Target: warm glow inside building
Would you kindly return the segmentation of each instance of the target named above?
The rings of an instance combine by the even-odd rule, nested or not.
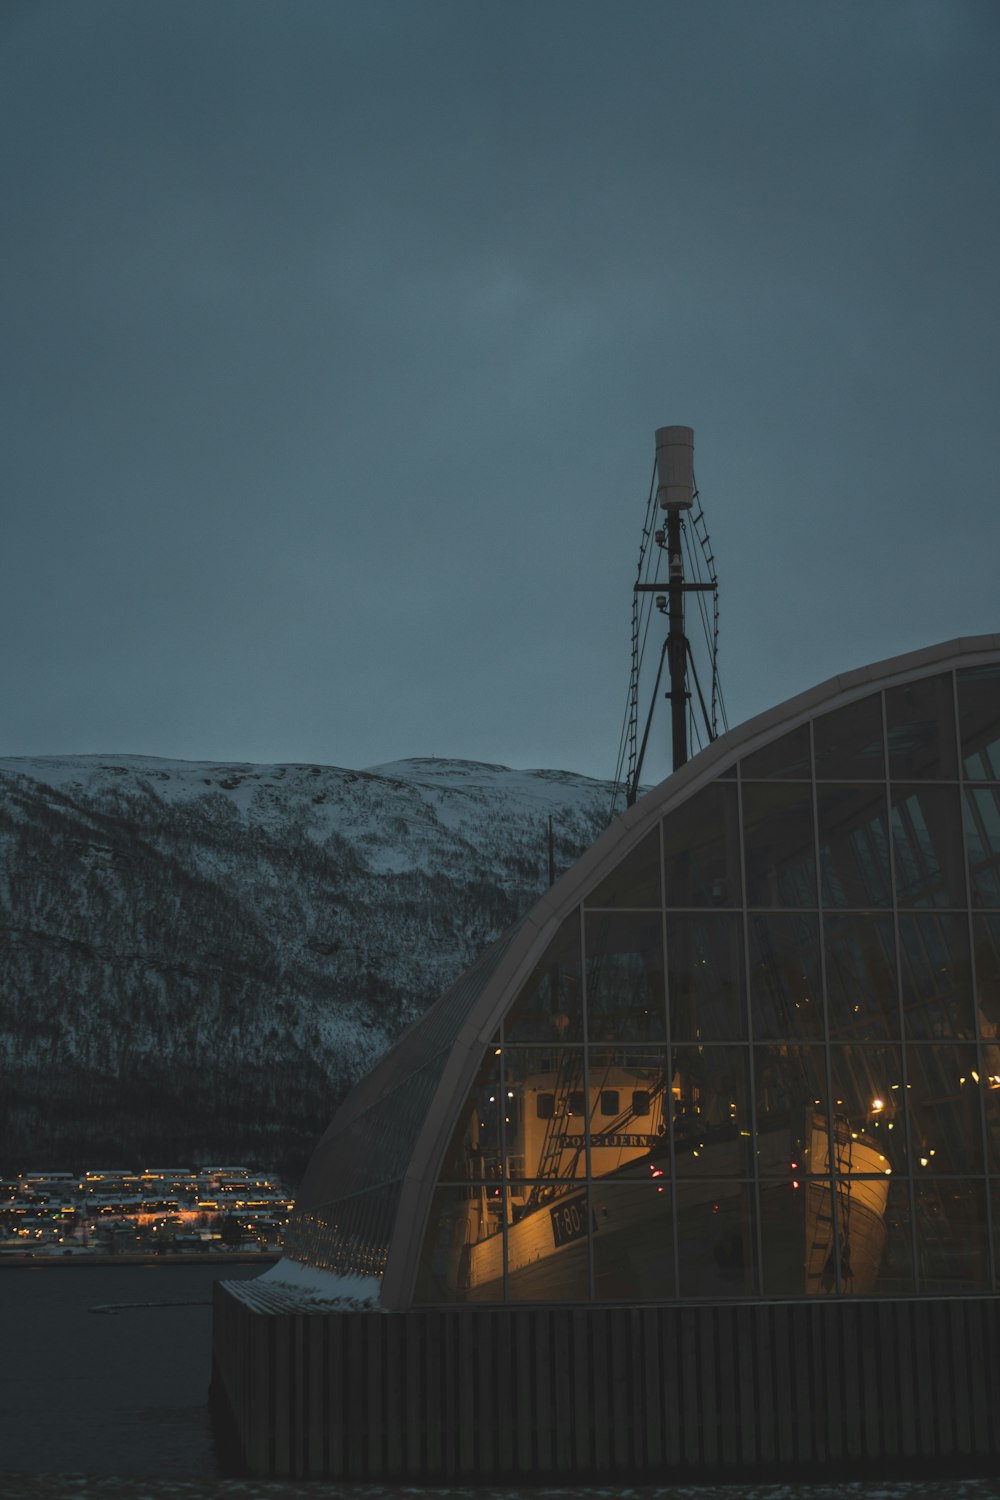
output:
[[[680,1328],[690,1326],[702,1400],[715,1412],[711,1453],[701,1406],[692,1445],[667,1450],[671,1405],[664,1395],[620,1468],[646,1472],[724,1456],[724,1432],[732,1431],[731,1464],[766,1462],[745,1435],[772,1400],[779,1434],[781,1401],[760,1367],[807,1369],[807,1437],[789,1439],[791,1456],[815,1462],[850,1456],[849,1437],[816,1436],[831,1407],[817,1370],[836,1360],[893,1358],[861,1404],[858,1441],[870,1456],[910,1455],[904,1415],[874,1443],[864,1425],[920,1363],[916,1332],[923,1303],[949,1308],[943,1346],[926,1342],[927,1391],[914,1389],[912,1455],[948,1453],[958,1427],[926,1450],[921,1429],[983,1358],[972,1345],[997,1307],[1000,1239],[1000,636],[953,642],[840,676],[723,736],[616,820],[594,847],[410,1029],[345,1102],[316,1151],[299,1192],[290,1257],[341,1276],[378,1278],[383,1326],[394,1313],[429,1310],[462,1309],[485,1339],[498,1310],[537,1309],[532,1340],[555,1338],[560,1307],[622,1341],[622,1367],[640,1405],[678,1369]],[[963,1452],[996,1447],[994,1399],[980,1388],[986,1425]],[[750,1345],[740,1309],[768,1310]],[[532,1429],[532,1471],[546,1468],[536,1416]],[[569,1362],[600,1360],[590,1333]],[[537,1350],[515,1379],[539,1383]],[[580,1470],[582,1449],[550,1469]],[[423,1472],[447,1472],[424,1447]],[[772,1460],[788,1457],[775,1435]]]

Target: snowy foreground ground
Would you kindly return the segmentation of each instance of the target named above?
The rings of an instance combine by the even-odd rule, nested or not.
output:
[[[995,1500],[1000,1494],[1000,1479],[810,1484],[600,1487],[577,1488],[433,1487],[335,1485],[318,1481],[309,1483],[245,1480],[145,1480],[134,1478],[0,1475],[1,1500]]]

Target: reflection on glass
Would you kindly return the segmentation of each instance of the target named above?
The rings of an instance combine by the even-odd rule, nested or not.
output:
[[[501,1159],[502,1143],[501,1132],[502,1110],[499,1049],[490,1047],[467,1098],[442,1163],[440,1181],[498,1181],[502,1175]]]
[[[537,1194],[530,1183],[524,1208],[515,1205],[511,1213],[506,1235],[507,1275],[507,1296],[512,1302],[558,1302],[587,1300],[590,1295],[590,1244],[594,1218],[587,1185],[583,1183],[561,1184],[555,1193]]]
[[[958,801],[958,788],[929,786],[918,787],[897,785],[891,789],[891,820],[897,903],[900,907],[957,907],[966,905],[964,862]]]
[[[975,914],[973,918],[973,934],[976,975],[976,1001],[982,1068],[983,1092],[990,1169],[1000,1171],[1000,915]]]
[[[951,674],[943,674],[887,690],[885,695],[889,769],[890,778],[899,780],[958,779],[953,692]]]
[[[967,919],[965,915],[912,913],[899,916],[900,955],[905,1035],[918,1039],[965,1038],[974,1036],[972,992]]]
[[[994,664],[961,671],[957,674],[959,717],[964,773],[971,780],[1000,780],[1000,666]]]
[[[674,1041],[704,1041],[737,1040],[746,1036],[745,980],[743,958],[742,924],[737,914],[700,913],[679,915],[673,914],[667,916],[667,949],[671,1036]]]
[[[893,923],[891,916],[857,914],[826,916],[823,921],[826,962],[827,1000],[831,1039],[876,1039],[899,1036],[899,1020]]]
[[[990,1290],[988,1240],[984,1184],[982,1180],[942,1180],[933,1182],[917,1181],[915,1185],[915,1238],[920,1289],[924,1292],[976,1292]]]
[[[983,1086],[978,1066],[977,1048],[970,1045],[911,1045],[907,1051],[907,1081],[906,1098],[909,1111],[913,1175],[915,1179],[943,1174],[982,1171],[982,1129],[981,1106]]]
[[[746,1047],[680,1046],[673,1049],[674,1074],[672,1080],[675,1172],[678,1177],[704,1176],[711,1177],[748,1176],[752,1170],[751,1137]]]
[[[503,1301],[503,1195],[501,1185],[438,1188],[434,1193],[418,1269],[415,1299],[417,1303],[498,1302]]]
[[[862,909],[891,905],[891,885],[886,802],[884,786],[855,787],[830,785],[818,787],[817,798],[822,894],[823,906]]]
[[[820,1037],[824,1033],[817,918],[807,914],[753,915],[749,919],[751,1008],[755,1036],[762,1040]]]
[[[506,1045],[503,1056],[504,1070],[502,1090],[506,1117],[508,1172],[514,1197],[524,1198],[528,1192],[522,1185],[526,1179],[570,1179],[586,1175],[586,1081],[584,1048],[577,1046],[523,1047]],[[550,1192],[555,1190],[554,1182],[549,1185]]]
[[[593,1261],[595,1296],[601,1300],[654,1301],[675,1297],[675,1266],[672,1215],[672,1194],[668,1176],[647,1180],[595,1182],[592,1192],[593,1224]]]
[[[885,776],[885,761],[883,745],[881,697],[876,693],[816,719],[813,726],[816,779],[843,781],[882,780]]]
[[[755,1235],[752,1186],[732,1181],[716,1182],[680,1182],[675,1189],[678,1244],[678,1276],[680,1297],[718,1299],[752,1296],[755,1291]]]
[[[586,899],[586,906],[596,908],[652,908],[661,906],[660,859],[659,831],[655,830],[647,836],[623,859],[621,863]]]
[[[766,1296],[830,1296],[838,1291],[838,1250],[835,1230],[834,1195],[829,1179],[786,1177],[785,1181],[762,1181],[760,1193],[760,1219],[762,1250],[762,1290]],[[842,1269],[853,1270],[852,1243],[842,1235],[839,1250]],[[874,1280],[870,1270],[866,1267],[867,1279]]]
[[[743,759],[739,765],[743,779],[808,779],[811,774],[811,763],[809,725],[804,724],[780,737]]]
[[[746,872],[746,901],[750,907],[813,907],[817,906],[812,800],[810,787],[775,784],[748,784],[743,787],[743,805]]]
[[[889,1189],[884,1218],[886,1239],[879,1275],[874,1291],[879,1296],[910,1296],[916,1289],[913,1261],[912,1224],[910,1197],[910,1185],[906,1180],[893,1177],[889,1181]]]
[[[803,1176],[829,1173],[828,1111],[825,1050],[819,1046],[784,1044],[754,1047],[754,1071],[756,1118],[755,1145],[759,1176],[778,1177],[786,1182]]]
[[[671,908],[735,906],[740,900],[739,826],[736,785],[724,783],[713,783],[666,817],[663,825],[666,904]]]
[[[504,1022],[505,1041],[581,1041],[583,1034],[580,938],[579,912],[573,912],[562,925],[544,957],[518,996]]]
[[[965,806],[965,830],[971,900],[972,906],[1000,908],[1000,788],[967,788]]]
[[[831,1047],[834,1135],[833,1169],[839,1176],[848,1177],[854,1174],[886,1176],[905,1170],[907,1155],[905,1112],[906,1091],[900,1049],[894,1045],[856,1044]]]
[[[666,1004],[661,913],[589,913],[585,918],[586,985],[589,1040],[658,1040],[665,1037]]]

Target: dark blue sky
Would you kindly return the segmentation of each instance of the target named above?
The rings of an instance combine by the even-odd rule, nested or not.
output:
[[[938,640],[1000,628],[998,205],[1000,9],[992,0],[657,0],[653,3],[272,0],[8,0],[0,11],[0,190],[5,207],[0,298],[5,510],[0,565],[0,755],[120,751],[179,757],[368,764],[422,753],[612,774],[627,686],[630,595],[657,425],[694,425],[697,473],[722,581],[722,674],[732,724],[833,673]]]

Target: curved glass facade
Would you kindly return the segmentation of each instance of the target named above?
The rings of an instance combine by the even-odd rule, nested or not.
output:
[[[437,1172],[412,1300],[419,1303],[650,1300],[973,1293],[1000,1288],[1000,805],[1000,664],[929,673],[856,699],[776,734],[662,816],[568,913],[543,957],[512,998],[459,1113]]]

